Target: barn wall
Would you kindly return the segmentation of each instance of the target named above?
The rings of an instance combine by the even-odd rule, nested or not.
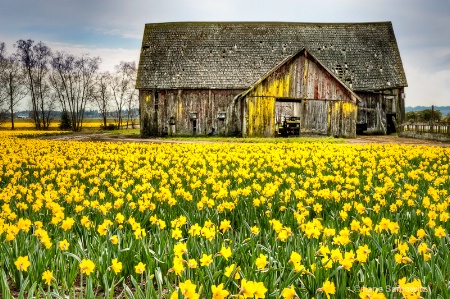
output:
[[[356,97],[325,69],[320,64],[304,55],[300,55],[283,65],[260,82],[245,96],[245,113],[243,136],[261,136],[270,137],[275,135],[275,105],[276,99],[288,99],[302,102],[301,109],[301,131],[306,133],[324,134],[343,137],[351,137],[356,135]],[[330,102],[340,102],[340,104],[330,104]],[[330,113],[330,107],[334,107]]]
[[[274,136],[275,120],[275,97],[247,97],[246,102],[247,109],[246,114],[247,127],[246,130],[246,136],[255,137],[270,137]]]
[[[154,93],[150,90],[139,90],[140,114],[140,125],[141,135],[146,136],[153,136],[157,135],[158,130],[156,114],[155,115],[154,102],[155,104]]]
[[[158,100],[155,99],[155,90],[140,90],[141,116],[141,135],[146,136],[185,135],[193,135],[195,125],[195,135],[208,135],[214,127],[218,135],[236,135],[240,134],[240,110],[236,108],[239,105],[233,102],[236,95],[242,92],[242,90],[158,90]],[[225,113],[225,119],[218,119],[218,113]],[[191,119],[191,113],[196,113],[196,120]]]
[[[352,103],[348,102],[336,101],[329,101],[329,133],[328,135],[336,137],[346,137],[348,138],[357,136],[355,130],[356,126],[357,110],[356,106]]]
[[[368,133],[377,133],[384,134],[388,133],[388,124],[386,114],[395,114],[397,123],[399,124],[403,121],[405,116],[404,113],[405,109],[404,102],[404,92],[403,87],[399,89],[390,89],[371,93],[365,92],[359,92],[358,94],[362,100],[358,105],[357,124],[366,124]]]
[[[302,102],[301,121],[301,132],[311,134],[319,134],[328,135],[329,131],[328,120],[329,118],[328,109],[330,101],[318,100],[306,100]]]

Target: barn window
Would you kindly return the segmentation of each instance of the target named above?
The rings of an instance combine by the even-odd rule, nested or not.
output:
[[[217,117],[219,120],[225,120],[226,116],[226,112],[218,112]]]

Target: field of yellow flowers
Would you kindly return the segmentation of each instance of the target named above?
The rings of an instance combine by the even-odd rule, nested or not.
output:
[[[19,130],[34,130],[35,126],[35,125],[31,119],[17,119],[19,120],[15,120],[15,128]],[[99,119],[85,119],[83,123],[83,128],[99,128],[103,125],[103,121]],[[55,120],[50,123],[49,130],[53,130],[58,129],[61,121],[59,120]],[[7,129],[11,128],[11,122],[7,121],[0,123],[0,129]]]
[[[195,144],[158,144],[67,142],[32,139],[1,132],[0,137],[0,297],[46,298],[238,298],[450,298],[450,213],[450,148],[390,145],[353,145],[321,143]]]

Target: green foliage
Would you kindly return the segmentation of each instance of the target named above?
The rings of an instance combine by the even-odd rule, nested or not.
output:
[[[63,110],[61,116],[61,122],[59,126],[60,129],[63,130],[71,130],[72,128],[72,123],[71,121],[69,112],[67,110]]]
[[[426,110],[418,111],[412,111],[406,112],[405,117],[407,121],[414,122],[428,122],[432,120],[432,117],[435,122],[438,122],[442,120],[442,114],[440,110],[434,110],[433,114],[431,109],[424,109]]]
[[[110,123],[106,125],[108,126],[104,127],[102,124],[101,129],[106,130],[115,130],[117,129],[117,125],[113,123]]]

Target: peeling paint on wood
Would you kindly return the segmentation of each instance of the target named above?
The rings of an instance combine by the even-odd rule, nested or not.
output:
[[[356,125],[371,132],[390,133],[405,118],[404,89],[407,83],[391,22],[343,24],[253,22],[173,23],[149,24],[145,26],[136,86],[140,93],[141,129],[142,136],[173,134],[179,135],[208,134],[214,129],[220,135],[273,136],[277,103],[288,100],[294,101],[296,112],[301,118],[301,131],[338,136],[353,136]],[[160,94],[157,102],[155,98],[155,92]],[[355,117],[355,102],[358,107]]]
[[[304,52],[282,65],[254,86],[245,96],[247,107],[245,121],[245,136],[261,136],[270,137],[275,135],[275,104],[277,100],[297,102],[303,102],[300,106],[301,132],[305,133],[322,134],[340,137],[353,137],[356,133],[356,113],[357,109],[355,95],[343,84],[313,58]]]
[[[374,93],[364,92],[366,93],[360,93],[361,102],[358,103],[357,124],[363,124],[366,126],[369,133],[374,133],[387,134],[392,133],[389,122],[389,117],[395,116],[396,123],[400,123],[404,121],[405,117],[404,111],[405,108],[403,96],[403,88],[393,89],[382,92]]]
[[[193,135],[195,130],[195,134],[202,135],[206,135],[214,131],[221,135],[234,135],[240,133],[236,125],[240,119],[239,109],[229,109],[233,105],[233,98],[243,90],[158,90],[158,105],[155,104],[155,97],[152,91],[145,90],[141,90],[140,93],[145,100],[141,102],[141,112],[143,135],[148,136],[181,135]],[[218,113],[225,113],[225,119],[218,119]],[[195,119],[191,118],[193,114],[197,115]]]

